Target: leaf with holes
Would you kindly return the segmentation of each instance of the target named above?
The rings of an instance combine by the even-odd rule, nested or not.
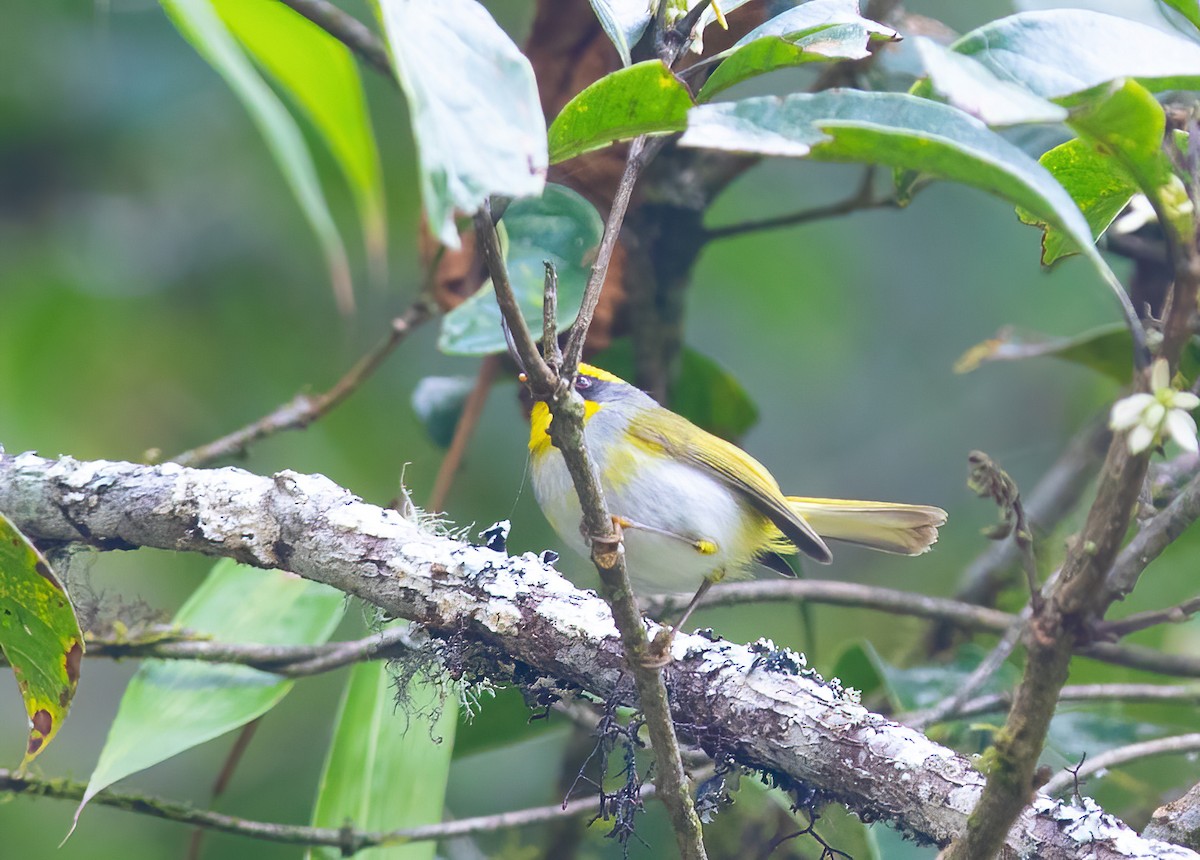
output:
[[[0,511],[0,649],[13,669],[29,719],[30,732],[21,770],[25,768],[54,738],[67,714],[78,683],[83,652],[82,633],[68,594],[44,558],[27,538]]]
[[[272,708],[291,690],[294,680],[246,666],[181,660],[145,660],[128,685],[75,818],[96,793],[116,781],[241,726]],[[344,594],[328,586],[308,581],[283,571],[254,569],[222,559],[179,611],[172,622],[180,628],[211,635],[216,641],[270,645],[313,645],[325,642],[341,620],[345,606]]]
[[[578,313],[593,260],[603,232],[603,223],[594,207],[577,193],[562,186],[549,184],[540,198],[515,201],[507,209],[500,223],[505,227],[508,241],[506,256],[510,281],[523,315],[532,331],[542,330],[542,301],[545,275],[544,260],[555,264],[558,276],[558,322],[560,331],[569,327]],[[507,347],[492,283],[488,281],[473,295],[443,317],[438,347],[449,354],[482,355],[505,351]]]

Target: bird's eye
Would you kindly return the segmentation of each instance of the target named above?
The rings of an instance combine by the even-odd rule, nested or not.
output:
[[[574,384],[577,391],[586,391],[592,387],[593,381],[590,377],[583,375],[578,375],[575,380]]]

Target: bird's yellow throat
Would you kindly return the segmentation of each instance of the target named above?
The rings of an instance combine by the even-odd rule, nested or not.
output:
[[[533,405],[530,417],[531,430],[529,441],[529,449],[532,455],[540,456],[548,452],[553,445],[548,432],[552,419],[546,402],[537,402]],[[591,401],[585,401],[584,424],[602,408],[602,404]]]

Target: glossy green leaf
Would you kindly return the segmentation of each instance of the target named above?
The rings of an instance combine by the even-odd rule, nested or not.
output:
[[[1162,0],[1166,5],[1177,11],[1187,19],[1192,24],[1200,29],[1200,2],[1197,0]]]
[[[224,23],[253,57],[306,114],[331,151],[352,190],[363,226],[369,255],[382,270],[386,261],[386,225],[384,191],[376,144],[358,68],[349,49],[341,42],[278,0],[211,0]]]
[[[1200,44],[1135,21],[1092,11],[1076,9],[1053,9],[1025,12],[996,20],[964,35],[950,49],[979,61],[998,77],[1017,84],[1046,99],[1065,96],[1121,78],[1134,78],[1153,91],[1200,88]]]
[[[551,163],[557,163],[584,153],[645,134],[664,134],[683,130],[692,99],[687,89],[660,60],[650,60],[610,73],[586,88],[567,103],[552,123],[548,132]]]
[[[627,66],[631,65],[631,50],[641,38],[651,19],[648,0],[590,0],[591,6],[606,34],[617,50],[623,65]]]
[[[1163,213],[1177,235],[1192,239],[1194,231],[1193,208],[1183,183],[1175,173],[1163,146],[1166,122],[1163,108],[1148,90],[1132,79],[1110,84],[1072,97],[1070,127],[1102,153],[1110,157],[1116,171],[1123,170],[1155,205],[1156,211]]]
[[[21,767],[22,771],[52,741],[66,717],[78,683],[83,652],[83,636],[70,599],[64,587],[36,547],[0,511],[0,648],[13,670],[29,719],[29,737]]]
[[[94,794],[116,781],[241,726],[266,712],[284,697],[295,681],[245,666],[189,661],[145,660],[126,689],[76,817]],[[192,594],[174,618],[174,624],[187,630],[210,634],[216,641],[273,645],[311,645],[325,642],[340,622],[346,602],[341,592],[282,571],[252,569],[224,559],[216,564],[202,585]]]
[[[603,223],[594,207],[575,191],[550,183],[540,198],[515,201],[507,209],[500,223],[506,228],[508,243],[506,257],[510,281],[524,316],[532,331],[542,330],[542,301],[545,277],[544,260],[556,265],[558,277],[558,319],[560,332],[570,326],[578,312],[595,253],[603,233]],[[493,287],[489,280],[471,297],[443,317],[438,347],[449,354],[480,355],[502,352],[507,349]]]
[[[547,169],[546,130],[532,67],[514,43],[477,0],[379,0],[380,14],[400,85],[407,97],[419,158],[419,180],[422,200],[432,232],[448,247],[460,247],[454,212],[475,213],[490,195],[525,197],[541,194]]]
[[[444,449],[450,445],[467,399],[476,382],[473,378],[461,376],[428,376],[419,381],[412,394],[411,403],[414,412],[433,442]]]
[[[337,714],[332,744],[323,771],[312,821],[313,826],[339,828],[350,822],[359,830],[384,831],[441,822],[454,741],[459,705],[453,689],[444,698],[437,686],[419,677],[407,683],[399,700],[386,660],[357,664],[352,671]],[[366,850],[354,855],[359,860],[433,860],[438,845],[434,840],[406,844],[394,844]],[[307,857],[337,859],[342,853],[330,847],[309,850]]]
[[[669,404],[672,409],[709,432],[729,440],[738,440],[758,421],[759,413],[753,401],[737,379],[713,360],[686,346],[681,355],[679,372],[670,387]]]
[[[748,33],[722,55],[727,57],[708,79],[697,95],[697,102],[707,101],[719,92],[749,78],[777,69],[811,62],[838,59],[860,59],[868,56],[867,45],[871,39],[897,39],[898,35],[895,30],[860,16],[857,0],[809,0],[774,17]]]
[[[1033,93],[1021,86],[1000,78],[975,58],[948,49],[928,38],[918,36],[912,41],[928,78],[914,87],[913,94],[926,96],[929,89],[943,97],[948,103],[992,126],[1005,126],[1026,123],[1061,122],[1068,116],[1066,109]]]
[[[1054,337],[1007,327],[998,332],[996,336],[968,349],[955,364],[954,369],[958,374],[973,371],[985,363],[1043,357],[1055,357],[1091,368],[1123,384],[1128,383],[1132,364],[1132,341],[1129,331],[1123,324],[1117,323],[1098,327],[1071,337]]]
[[[298,126],[285,107],[254,68],[218,16],[209,0],[160,0],[162,6],[176,27],[195,49],[224,79],[241,101],[264,137],[301,207],[321,246],[335,294],[342,309],[352,307],[352,285],[346,252],[322,191],[312,159]]]
[[[1054,148],[1043,154],[1039,161],[1069,193],[1084,214],[1094,239],[1100,237],[1137,191],[1137,185],[1114,161],[1110,155],[1100,152],[1083,140],[1076,138]],[[1042,263],[1048,266],[1061,258],[1079,252],[1078,246],[1055,227],[1050,225],[1023,209],[1018,208],[1017,213],[1022,222],[1043,228]]]

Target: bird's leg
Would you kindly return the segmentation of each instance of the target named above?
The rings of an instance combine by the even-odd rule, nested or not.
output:
[[[713,583],[713,579],[705,578],[695,594],[676,623],[670,627],[660,630],[651,643],[647,657],[642,663],[648,667],[653,668],[660,668],[671,662],[670,649],[676,634],[687,621]]]
[[[698,552],[705,555],[710,555],[716,552],[718,547],[715,542],[703,539],[695,539],[664,529],[636,522],[615,514],[612,518],[615,529],[619,532],[624,529],[628,529],[652,533],[667,537],[690,545]]]

